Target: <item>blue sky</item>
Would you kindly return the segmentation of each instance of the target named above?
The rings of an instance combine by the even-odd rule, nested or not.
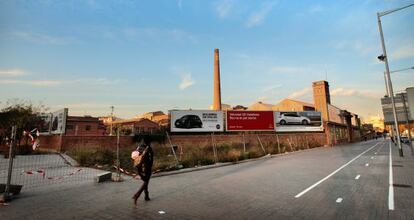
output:
[[[216,1],[182,0],[147,1],[74,0],[12,1],[0,0],[0,108],[10,99],[17,98],[47,105],[53,110],[68,106],[70,115],[109,115],[111,105],[115,105],[115,114],[126,119],[144,112],[176,108],[183,109],[207,109],[212,102],[213,56],[214,48],[220,48],[220,53],[223,102],[232,105],[242,104],[247,106],[259,100],[274,104],[286,97],[311,102],[311,81],[327,79],[330,84],[333,104],[366,117],[372,115],[382,115],[379,98],[385,93],[383,74],[384,65],[375,59],[381,52],[376,13],[410,4],[414,1],[381,0],[307,1],[262,1],[232,0]],[[391,70],[414,66],[414,6],[382,18]],[[394,89],[398,91],[414,85],[414,70],[393,74]]]

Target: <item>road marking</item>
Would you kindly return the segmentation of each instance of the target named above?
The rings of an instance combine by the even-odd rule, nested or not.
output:
[[[336,203],[341,203],[343,199],[339,197],[336,201]]]
[[[371,159],[374,159],[374,157],[371,157]]]
[[[167,212],[161,210],[157,212],[160,213],[158,214],[162,215],[166,213]]]
[[[364,165],[368,167],[369,165],[369,163],[367,163]]]
[[[377,153],[378,152],[373,153],[376,155]]]
[[[391,142],[389,142],[389,187],[388,204],[389,210],[394,210],[394,196],[393,179],[392,160],[392,155]]]
[[[295,196],[295,198],[299,198],[300,197],[320,184],[347,166],[355,160],[357,159],[370,150],[379,144],[381,142],[379,142],[363,152],[345,164],[341,166],[341,167],[334,171],[330,174],[325,177],[309,187],[301,192]]]
[[[354,178],[357,180],[360,178],[360,175],[358,175]]]

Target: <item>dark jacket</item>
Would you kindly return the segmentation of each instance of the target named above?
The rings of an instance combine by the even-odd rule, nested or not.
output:
[[[149,145],[147,150],[143,156],[143,160],[142,163],[137,166],[138,173],[143,180],[145,180],[150,177],[152,173],[153,159],[153,151],[151,145],[150,147]],[[140,145],[138,149],[138,150],[142,154],[147,146],[145,145]]]

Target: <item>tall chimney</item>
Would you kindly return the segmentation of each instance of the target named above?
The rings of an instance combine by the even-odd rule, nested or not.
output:
[[[221,110],[221,96],[220,77],[220,73],[219,54],[219,49],[215,49],[214,52],[214,93],[213,106],[213,110]]]

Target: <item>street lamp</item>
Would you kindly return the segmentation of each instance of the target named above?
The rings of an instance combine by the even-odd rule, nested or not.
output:
[[[378,57],[379,60],[384,61],[385,65],[386,73],[387,78],[386,83],[388,83],[388,88],[389,92],[388,93],[391,99],[393,112],[394,120],[394,125],[396,129],[397,141],[399,149],[399,153],[400,157],[403,157],[403,152],[401,144],[399,129],[396,110],[394,97],[392,85],[390,76],[390,72],[389,68],[388,59],[386,51],[385,44],[382,27],[381,22],[381,17],[392,13],[409,7],[414,6],[414,4],[412,4],[399,8],[382,12],[378,12],[377,15],[378,24],[381,41],[382,46],[383,54],[379,56]]]

